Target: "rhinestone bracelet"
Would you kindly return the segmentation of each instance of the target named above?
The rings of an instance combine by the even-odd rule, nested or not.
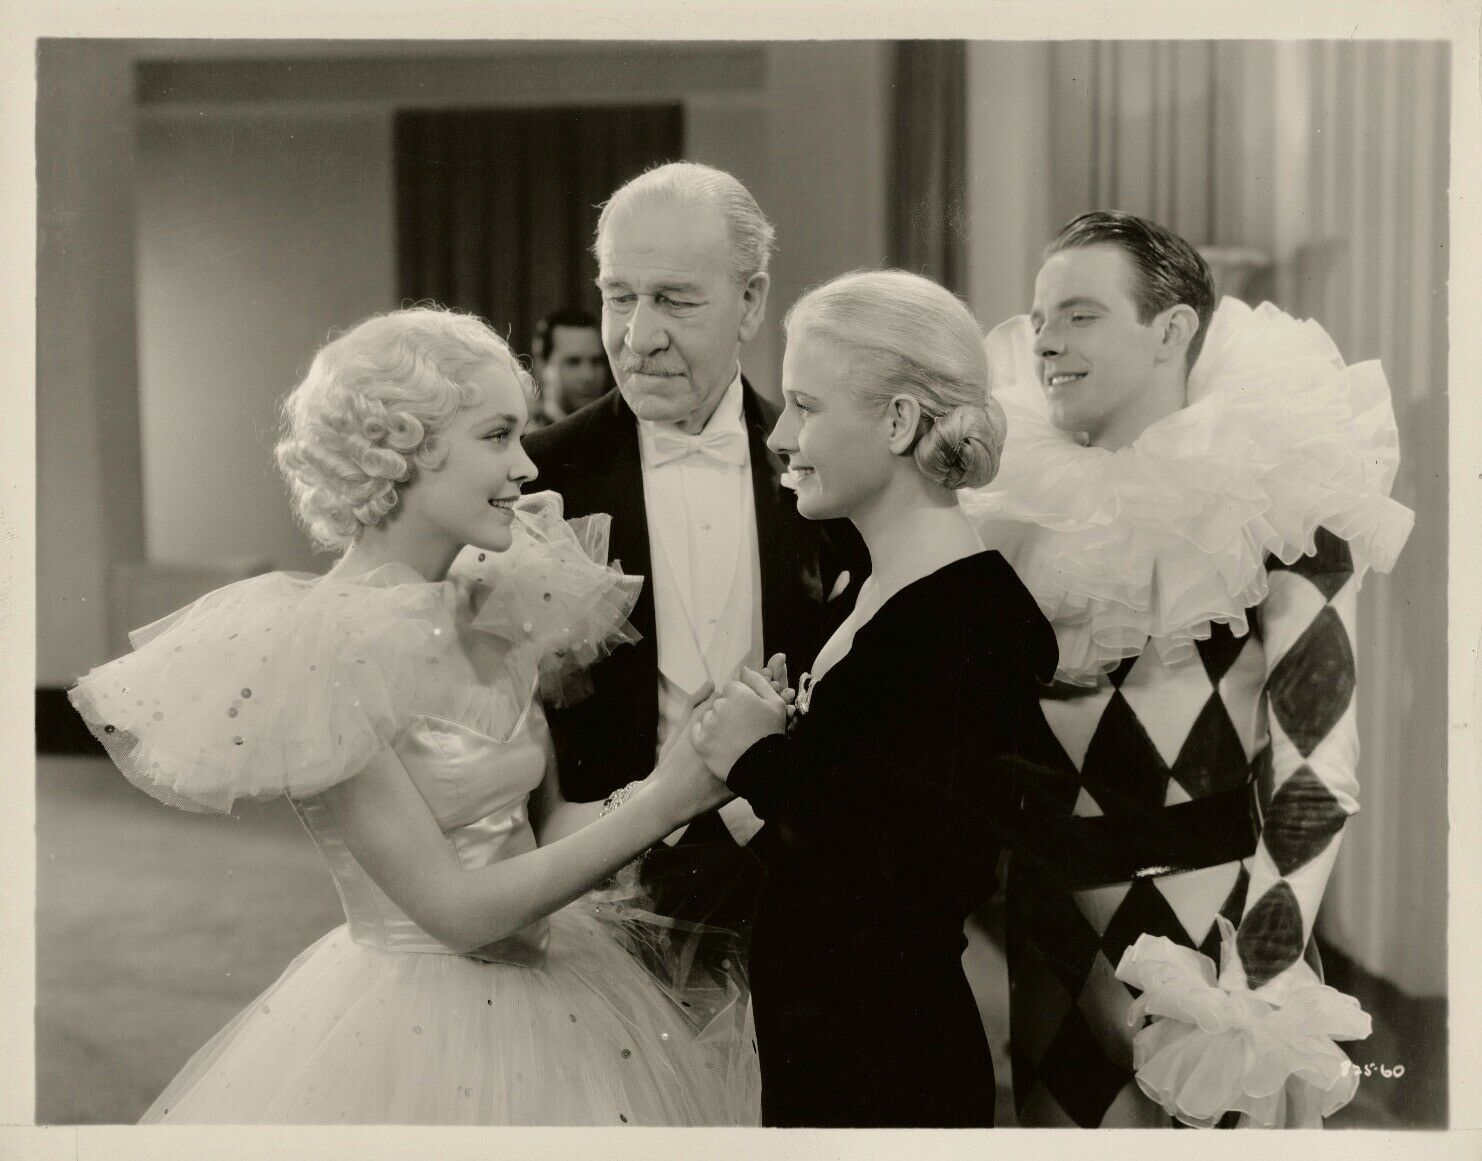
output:
[[[604,817],[622,805],[642,783],[643,780],[636,780],[612,792],[605,800],[599,812],[599,818]]]

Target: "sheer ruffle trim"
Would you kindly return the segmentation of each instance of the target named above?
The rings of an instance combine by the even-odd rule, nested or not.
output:
[[[641,637],[627,620],[639,596],[644,577],[626,575],[608,561],[611,516],[603,512],[565,522],[561,495],[544,491],[523,498],[515,509],[520,531],[510,549],[502,553],[464,552],[454,564],[454,575],[468,577],[484,587],[488,594],[473,622],[473,628],[502,637],[518,648],[512,660],[525,668],[516,676],[523,683],[538,680],[543,703],[562,707],[592,693],[588,669],[621,645],[636,643]]]
[[[1136,1033],[1133,1044],[1136,1079],[1143,1092],[1181,1122],[1194,1127],[1213,1127],[1228,1111],[1243,1114],[1243,1123],[1264,1127],[1314,1127],[1351,1100],[1358,1086],[1358,1071],[1334,1041],[1363,1039],[1371,1033],[1371,1019],[1353,998],[1316,982],[1294,990],[1279,1008],[1249,991],[1228,992],[1218,986],[1214,964],[1204,955],[1164,938],[1144,934],[1124,953],[1116,972],[1117,978],[1142,992],[1129,1011],[1128,1024],[1136,1028],[1148,1016],[1152,1021]],[[1235,928],[1219,916],[1225,956],[1231,954]]]
[[[1189,383],[1189,405],[1150,427],[1133,445],[1115,452],[1084,446],[1052,425],[1038,378],[1027,318],[1004,322],[986,340],[997,395],[1010,423],[1001,471],[990,489],[962,493],[965,511],[990,534],[995,521],[1031,526],[1031,534],[1004,548],[1058,633],[1061,678],[1085,682],[1152,644],[1166,665],[1188,660],[1215,621],[1241,635],[1248,631],[1247,611],[1266,597],[1268,557],[1289,564],[1315,551],[1315,531],[1323,526],[1349,543],[1358,569],[1390,570],[1413,525],[1413,513],[1388,497],[1400,452],[1387,381],[1377,361],[1347,366],[1320,325],[1298,321],[1267,302],[1256,309],[1229,298],[1221,301]]]
[[[135,651],[88,673],[68,692],[73,704],[127,778],[163,802],[186,810],[227,812],[237,798],[310,797],[354,775],[397,738],[413,713],[437,716],[502,741],[515,732],[532,697],[545,659],[567,651],[549,670],[570,690],[569,670],[636,636],[626,620],[642,578],[621,576],[587,554],[603,537],[562,529],[559,503],[537,499],[516,537],[517,562],[507,570],[488,569],[491,588],[467,573],[428,583],[406,565],[391,564],[354,579],[275,572],[232,584],[131,635]]]

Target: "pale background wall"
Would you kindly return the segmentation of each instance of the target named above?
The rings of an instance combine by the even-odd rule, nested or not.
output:
[[[306,369],[309,357],[332,331],[396,303],[390,117],[385,111],[290,111],[269,115],[214,110],[192,115],[173,110],[139,120],[137,199],[139,366],[146,552],[152,561],[206,565],[241,554],[264,558],[277,567],[319,569],[323,564],[286,514],[285,495],[270,454],[276,432],[276,403]]]
[[[106,580],[112,563],[142,556],[143,525],[136,355],[132,51],[113,44],[84,42],[66,47],[70,70],[63,79],[50,69],[62,51],[42,46],[37,121],[51,130],[38,138],[38,242],[37,447],[38,685],[60,685],[99,660],[107,637]]]

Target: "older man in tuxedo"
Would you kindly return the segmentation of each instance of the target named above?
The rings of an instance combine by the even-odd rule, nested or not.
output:
[[[671,163],[646,172],[615,192],[600,216],[596,237],[604,344],[618,388],[527,441],[543,486],[562,493],[568,517],[606,511],[612,515],[611,552],[626,571],[647,579],[632,619],[643,641],[617,651],[594,669],[594,696],[549,715],[564,796],[571,801],[595,801],[649,772],[658,750],[684,720],[692,695],[708,682],[723,683],[743,664],[758,667],[775,652],[786,653],[796,675],[847,612],[869,561],[852,527],[805,522],[779,479],[783,465],[764,443],[779,413],[741,374],[740,353],[765,319],[773,229],[747,189],[728,173],[693,163]],[[743,800],[694,821],[667,847],[649,853],[644,868],[660,909],[680,918],[745,930],[760,868],[744,849],[761,825]]]

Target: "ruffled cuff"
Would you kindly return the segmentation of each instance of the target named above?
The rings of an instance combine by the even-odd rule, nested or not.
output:
[[[1256,988],[1251,988],[1243,967],[1236,956],[1231,956],[1222,964],[1218,984],[1227,992],[1248,991],[1275,1007],[1285,1006],[1293,995],[1307,988],[1322,985],[1322,981],[1305,959],[1299,958],[1273,978]]]
[[[1262,1127],[1314,1127],[1351,1100],[1358,1086],[1358,1072],[1334,1041],[1363,1039],[1371,1033],[1371,1021],[1355,999],[1319,983],[1293,988],[1279,1007],[1250,991],[1227,991],[1218,985],[1215,967],[1208,957],[1164,938],[1144,934],[1124,953],[1115,975],[1142,993],[1129,1010],[1128,1024],[1134,1027],[1152,1018],[1134,1037],[1134,1064],[1138,1086],[1167,1112],[1190,1127],[1212,1127],[1228,1112],[1241,1113],[1245,1122]],[[1220,917],[1224,957],[1229,955],[1235,929]]]

